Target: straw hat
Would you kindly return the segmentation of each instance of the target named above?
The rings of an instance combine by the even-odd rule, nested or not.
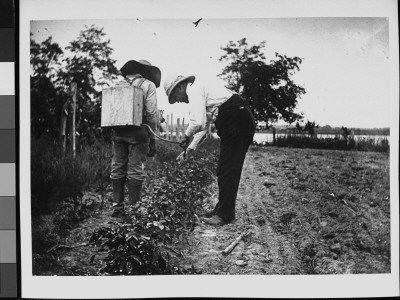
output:
[[[147,60],[142,60],[134,61],[136,60],[131,60],[127,62],[126,62],[122,68],[120,70],[123,76],[125,77],[129,75],[139,74],[143,76],[145,78],[151,81],[158,87],[160,86],[161,75],[161,71],[156,67],[151,65]]]
[[[170,96],[176,86],[180,83],[187,80],[188,82],[193,83],[195,80],[195,76],[191,75],[192,76],[173,75],[166,79],[164,83],[164,88],[169,101],[171,104],[171,101]],[[187,95],[186,96],[184,102],[189,103]]]

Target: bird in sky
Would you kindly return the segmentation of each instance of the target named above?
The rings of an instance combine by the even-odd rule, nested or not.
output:
[[[192,23],[196,25],[194,26],[197,27],[199,23],[202,19],[201,17],[200,19],[199,19],[195,22]]]

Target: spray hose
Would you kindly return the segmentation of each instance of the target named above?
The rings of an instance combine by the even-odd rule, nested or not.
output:
[[[149,125],[145,124],[140,124],[147,127],[154,136],[161,140],[171,143],[176,144],[180,144],[180,142],[176,141],[171,141],[173,140],[166,139],[156,134]],[[184,157],[186,160],[186,156],[187,148],[185,147],[180,146],[183,148],[184,152]]]
[[[149,125],[145,124],[140,124],[147,127],[153,135],[159,139],[160,139],[167,142],[176,144],[180,144],[180,142],[178,141],[173,141],[162,137],[156,134]]]
[[[179,144],[181,143],[177,141],[173,141],[162,137],[156,134],[149,125],[145,124],[140,124],[147,127],[154,136],[161,140],[171,143],[175,144]],[[186,159],[187,148],[186,147],[182,147],[184,151],[184,158]],[[207,138],[203,138],[200,142],[197,147],[198,147],[202,144],[203,144],[206,139]]]

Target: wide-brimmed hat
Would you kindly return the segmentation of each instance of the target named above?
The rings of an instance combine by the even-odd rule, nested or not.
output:
[[[122,68],[120,70],[123,76],[138,74],[142,75],[145,78],[151,81],[158,87],[160,86],[161,76],[161,72],[157,67],[153,66],[146,60],[142,60],[134,61],[136,60],[131,60],[127,62],[126,62]]]
[[[180,83],[184,81],[189,81],[187,82],[193,83],[195,80],[195,76],[192,75],[188,76],[177,75],[173,75],[166,79],[164,83],[164,88],[169,101],[171,104],[171,101],[170,96],[176,86]],[[188,97],[186,93],[183,102],[188,103]]]

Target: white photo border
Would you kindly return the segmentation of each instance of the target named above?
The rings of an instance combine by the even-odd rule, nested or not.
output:
[[[396,0],[293,0],[222,0],[218,1],[170,0],[136,1],[118,0],[20,0],[20,67],[19,71],[20,87],[20,192],[21,268],[22,298],[132,298],[197,297],[295,298],[336,297],[377,297],[394,296],[399,294],[399,223],[398,158],[399,98],[398,21]],[[35,20],[103,19],[158,18],[198,18],[267,18],[292,17],[389,17],[390,41],[390,58],[392,67],[390,76],[392,104],[391,149],[390,153],[391,169],[391,264],[391,274],[369,275],[275,275],[243,275],[237,276],[214,275],[130,276],[69,277],[59,276],[32,276],[32,252],[30,194],[30,154],[30,81],[29,41],[30,21]]]

